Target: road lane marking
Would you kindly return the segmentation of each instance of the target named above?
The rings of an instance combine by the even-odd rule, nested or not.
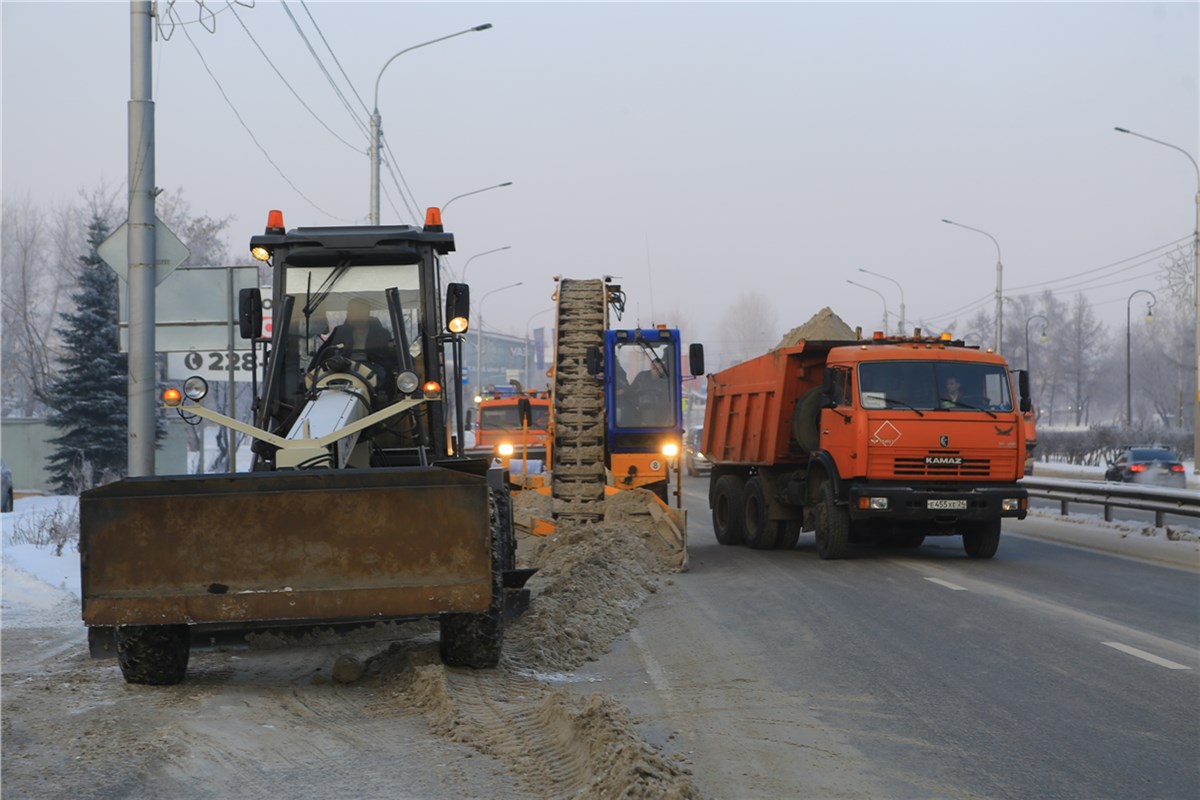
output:
[[[926,576],[925,579],[926,580],[952,590],[959,591],[966,591],[966,588],[939,578]]]
[[[1101,642],[1106,646],[1155,664],[1168,669],[1181,670],[1190,670],[1191,667],[1167,660],[1142,650],[1117,642]]]

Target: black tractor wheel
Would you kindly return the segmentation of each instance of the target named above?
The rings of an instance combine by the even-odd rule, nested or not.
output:
[[[515,541],[513,531],[511,497],[507,486],[503,483],[501,470],[489,471],[490,494],[489,499],[492,536],[492,598],[487,610],[481,613],[454,613],[441,615],[439,619],[440,635],[440,655],[444,664],[479,669],[495,668],[499,663],[504,639],[504,597],[503,572],[515,566]]]
[[[1001,521],[997,519],[972,523],[963,527],[962,536],[964,549],[969,558],[990,559],[996,554],[998,547],[1001,531]]]
[[[768,505],[762,483],[758,477],[752,477],[746,481],[743,491],[743,525],[745,542],[751,549],[775,549],[777,540],[777,526],[768,519]]]
[[[742,478],[735,475],[724,475],[717,479],[713,492],[712,513],[714,532],[719,545],[739,545],[745,542],[744,534],[742,502],[743,486]]]
[[[171,625],[117,626],[114,635],[118,662],[126,682],[133,684],[156,685],[174,685],[180,683],[186,675],[190,652],[190,637],[188,625]]]
[[[782,520],[775,523],[777,532],[775,545],[776,549],[787,550],[793,549],[797,543],[801,530],[802,525],[801,520]]]
[[[848,555],[850,526],[848,510],[836,504],[832,483],[826,479],[820,486],[820,498],[816,511],[815,538],[819,557],[823,560],[830,560],[843,558]]]

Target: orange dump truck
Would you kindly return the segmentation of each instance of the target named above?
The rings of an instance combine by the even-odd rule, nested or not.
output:
[[[1023,413],[1029,406],[1027,374],[1017,373],[1017,388],[1003,358],[943,337],[881,337],[868,341],[801,341],[709,376],[703,449],[712,462],[709,497],[717,540],[724,545],[744,544],[757,549],[793,547],[801,530],[813,530],[821,559],[847,556],[849,544],[862,541],[916,548],[927,535],[961,535],[968,557],[991,558],[997,550],[1002,518],[1025,518],[1028,493],[1017,483],[1024,471],[1026,436]]]

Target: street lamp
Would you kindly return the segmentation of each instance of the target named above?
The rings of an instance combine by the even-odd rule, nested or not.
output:
[[[1044,315],[1036,314],[1026,319],[1025,328],[1026,366],[1026,372],[1031,374],[1031,356],[1029,336],[1029,323],[1036,319],[1041,319],[1044,323],[1042,332],[1039,338],[1039,343],[1044,343],[1047,341],[1046,328],[1050,322]]]
[[[1148,294],[1152,299],[1147,304],[1146,322],[1150,324],[1153,320],[1153,307],[1157,301],[1154,294],[1148,290],[1134,290],[1127,300],[1126,361],[1127,418],[1127,426],[1132,428],[1131,385],[1131,330],[1130,307],[1133,297],[1141,293]]]
[[[476,380],[478,389],[481,391],[483,386],[482,379],[482,357],[483,333],[482,310],[483,304],[490,295],[519,286],[523,285],[523,282],[518,282],[490,291],[483,295],[479,302],[477,313],[477,330],[476,334],[477,340],[477,349]]]
[[[382,67],[375,83],[374,102],[371,118],[370,141],[371,175],[370,210],[370,225],[379,225],[380,164],[381,120],[378,108],[379,83],[386,68],[399,56],[414,50],[468,33],[487,30],[493,26],[487,23],[424,42],[404,49],[393,55]]]
[[[490,254],[511,249],[511,246],[506,245],[501,247],[479,253],[468,258],[464,265],[461,273],[460,282],[465,283],[467,269],[472,261],[476,258]]]
[[[886,334],[889,327],[889,321],[888,310],[886,304],[886,299],[882,293],[871,287],[856,282],[852,280],[847,279],[846,283],[848,283],[875,293],[879,296],[883,304],[883,329]]]
[[[1001,340],[1003,325],[1002,278],[1002,263],[1000,246],[995,237],[985,231],[943,218],[942,222],[966,229],[986,236],[994,242],[997,252],[995,303],[996,307],[995,314],[995,339],[994,352],[998,354],[1001,352]]]
[[[530,388],[530,350],[529,346],[530,332],[530,325],[533,319],[543,314],[554,311],[554,307],[550,307],[534,313],[527,320],[525,328],[525,381],[524,385],[526,389]]]
[[[507,181],[502,183],[457,195],[444,202],[440,207],[441,211],[444,213],[446,209],[453,202],[458,199],[494,189],[506,187],[512,185],[512,181]]]
[[[1177,146],[1121,127],[1114,127],[1116,131],[1134,136],[1175,150],[1184,154],[1191,162],[1197,174],[1196,215],[1196,223],[1193,239],[1193,268],[1195,329],[1194,333],[1195,345],[1196,371],[1195,375],[1196,381],[1193,402],[1193,472],[1200,475],[1200,166],[1188,152]]]
[[[903,289],[899,282],[888,276],[868,270],[864,268],[859,268],[860,272],[888,280],[895,284],[899,290],[900,294],[900,310],[899,333],[905,336],[907,331],[906,322],[906,309]]]

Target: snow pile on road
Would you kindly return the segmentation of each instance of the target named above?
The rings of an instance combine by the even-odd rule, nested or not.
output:
[[[14,511],[0,517],[3,560],[0,582],[0,610],[4,627],[32,627],[80,624],[80,565],[78,551],[78,500],[73,497],[31,497],[17,500]]]

